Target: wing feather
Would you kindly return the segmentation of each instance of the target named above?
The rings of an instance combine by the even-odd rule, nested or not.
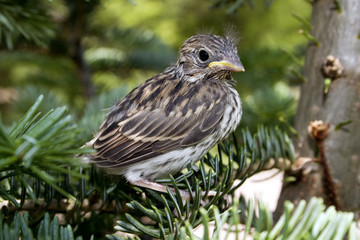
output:
[[[159,79],[155,77],[149,80],[133,91],[111,111],[107,119],[102,125],[93,146],[98,151],[93,160],[103,167],[114,167],[119,168],[150,159],[164,153],[195,145],[213,133],[216,129],[223,116],[227,99],[221,85],[215,81],[210,80],[194,83],[180,83],[178,79],[166,81],[161,81],[162,86],[157,86],[155,95],[151,89]],[[212,92],[217,94],[209,94],[210,88]],[[147,97],[146,93],[151,93]]]

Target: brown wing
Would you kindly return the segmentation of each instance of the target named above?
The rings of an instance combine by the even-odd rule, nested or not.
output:
[[[167,152],[196,144],[214,132],[223,115],[226,103],[224,90],[221,85],[213,81],[193,83],[185,83],[176,79],[169,81],[165,81],[155,78],[148,81],[133,91],[121,102],[112,110],[107,119],[103,124],[93,146],[97,151],[94,161],[100,166],[105,167],[114,167],[118,168],[149,159]]]

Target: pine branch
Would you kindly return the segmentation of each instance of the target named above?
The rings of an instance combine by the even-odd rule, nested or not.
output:
[[[54,217],[51,221],[49,213],[46,213],[43,219],[40,223],[37,232],[37,234],[33,232],[33,228],[29,226],[29,213],[25,212],[23,215],[18,212],[15,213],[13,221],[8,225],[7,220],[0,211],[0,239],[35,239],[34,236],[36,236],[36,239],[59,239],[63,240],[70,239],[75,239],[74,236],[73,230],[70,225],[64,226],[59,226],[59,221],[57,217]],[[80,240],[83,238],[80,236],[76,238],[76,240]]]
[[[55,25],[52,23],[50,18],[45,14],[43,10],[38,8],[34,7],[35,3],[28,4],[24,4],[24,1],[12,1],[2,0],[0,3],[0,44],[6,43],[7,48],[12,49],[14,48],[14,44],[20,36],[24,38],[28,41],[32,41],[41,46],[45,46],[50,38],[54,36],[55,32]]]
[[[321,199],[314,198],[307,204],[302,200],[295,209],[293,203],[287,202],[284,205],[284,213],[276,223],[273,223],[271,214],[260,202],[258,218],[256,216],[254,206],[251,201],[246,210],[241,210],[242,213],[247,213],[247,217],[246,226],[240,225],[239,214],[240,212],[239,203],[236,199],[228,210],[222,212],[214,205],[208,210],[202,208],[198,209],[201,214],[201,222],[204,228],[204,235],[199,237],[194,233],[193,228],[189,220],[186,220],[184,225],[179,228],[177,233],[169,234],[166,239],[211,239],[215,240],[220,239],[230,239],[230,234],[234,234],[244,239],[249,235],[257,239],[344,239],[345,235],[350,240],[356,240],[356,224],[353,219],[353,213],[341,212],[337,212],[334,207],[326,209]],[[9,225],[9,220],[0,211],[0,239],[34,239],[33,235],[39,239],[74,239],[74,235],[71,225],[60,226],[57,216],[50,220],[50,213],[46,213],[37,231],[30,227],[29,215],[27,211],[22,215],[16,211],[13,219]],[[108,235],[107,239],[125,239],[118,235]],[[250,232],[251,227],[254,227],[255,232]],[[137,237],[129,237],[128,239],[140,239]],[[128,214],[128,218],[134,220]],[[80,236],[75,239],[83,239]],[[136,228],[132,229],[135,233]],[[117,229],[122,230],[119,226]],[[225,237],[223,233],[227,233]]]
[[[0,124],[0,140],[1,158],[5,160],[0,163],[0,197],[9,200],[13,205],[8,205],[6,209],[11,212],[20,209],[31,211],[35,209],[41,212],[51,211],[75,214],[80,211],[84,213],[94,211],[120,213],[120,217],[116,229],[132,233],[149,235],[158,238],[164,238],[181,234],[180,229],[188,224],[193,228],[203,223],[204,212],[198,211],[201,206],[207,211],[215,206],[222,212],[226,211],[232,204],[231,197],[236,189],[250,176],[260,171],[264,168],[280,167],[284,159],[293,160],[294,151],[291,142],[285,133],[278,129],[259,127],[255,134],[251,134],[249,130],[243,130],[240,144],[235,136],[230,140],[218,145],[218,156],[208,155],[200,161],[197,170],[189,166],[187,170],[173,177],[158,181],[175,189],[175,193],[169,190],[167,194],[162,194],[151,190],[130,185],[120,177],[106,176],[94,168],[85,168],[79,159],[74,159],[74,154],[87,154],[89,150],[79,149],[80,145],[77,141],[78,132],[67,115],[65,108],[56,108],[42,116],[37,110],[43,98],[41,95],[36,102],[19,122],[9,129]],[[179,194],[179,189],[194,193],[192,198],[184,202]],[[152,221],[153,226],[142,221],[144,216]],[[216,196],[207,196],[211,192],[216,192]],[[236,179],[240,179],[240,184],[234,185]]]
[[[243,209],[239,208],[239,204],[236,200],[228,211],[221,213],[215,205],[207,211],[201,207],[200,211],[202,216],[204,231],[204,235],[199,237],[195,234],[191,225],[188,221],[180,229],[180,231],[185,231],[188,236],[182,236],[175,239],[211,239],[215,240],[220,239],[231,239],[230,233],[242,239],[247,239],[248,235],[253,239],[278,239],[343,239],[347,235],[348,239],[356,240],[356,224],[354,221],[354,214],[349,212],[337,212],[334,207],[326,209],[322,199],[313,198],[307,203],[301,200],[296,208],[289,202],[285,202],[284,207],[284,212],[280,218],[276,223],[272,223],[272,215],[263,204],[258,203],[259,209],[258,214],[255,214],[255,210],[253,202],[249,202],[247,209]],[[246,221],[245,226],[240,223],[238,215],[246,213]],[[214,222],[209,224],[209,220]],[[252,227],[253,231],[249,232]],[[214,225],[216,227],[209,228]],[[223,233],[227,233],[225,237]]]
[[[66,108],[62,107],[51,110],[43,116],[36,111],[44,97],[40,96],[33,106],[29,110],[22,119],[11,128],[7,128],[0,122],[0,157],[2,160],[0,163],[0,197],[8,200],[18,207],[28,198],[36,201],[40,197],[46,197],[50,202],[56,192],[71,199],[76,199],[70,194],[71,188],[70,179],[88,178],[79,172],[79,168],[86,166],[77,159],[73,158],[75,154],[80,154],[89,153],[89,149],[79,149],[79,145],[76,141],[76,136],[78,132],[75,125],[71,123],[71,117],[66,114]],[[65,186],[60,186],[60,183],[65,183]],[[20,205],[16,199],[20,199]]]
[[[8,201],[1,201],[0,208],[5,207],[7,212],[10,214],[20,210],[25,211],[33,212],[34,211],[50,212],[61,213],[65,213],[73,211],[85,212],[98,211],[109,213],[118,213],[116,206],[114,201],[105,203],[100,199],[96,202],[90,200],[90,199],[86,198],[82,200],[81,204],[79,204],[79,201],[68,199],[63,198],[59,200],[54,198],[49,202],[44,199],[37,199],[36,201],[25,199],[21,206],[17,206]]]
[[[186,226],[186,232],[203,223],[204,211],[208,211],[215,206],[222,212],[226,211],[231,205],[231,197],[235,190],[250,176],[262,170],[265,165],[267,168],[278,167],[280,159],[294,160],[294,150],[291,142],[285,133],[277,129],[268,129],[264,127],[259,127],[258,131],[253,135],[247,130],[243,130],[242,147],[238,143],[235,136],[232,141],[226,142],[218,146],[218,156],[214,157],[209,153],[199,164],[199,170],[195,171],[189,166],[186,172],[174,178],[165,179],[158,182],[174,187],[176,194],[169,190],[167,194],[162,194],[146,189],[130,186],[126,194],[129,198],[127,205],[128,213],[122,216],[118,222],[115,229],[119,231],[141,235],[145,234],[155,238],[167,239],[169,237],[177,238],[181,234],[180,229]],[[194,193],[193,197],[185,202],[181,198],[177,189],[181,189]],[[152,224],[148,224],[142,221],[144,216],[151,220]],[[214,196],[208,196],[209,191],[214,191],[218,194]],[[234,185],[235,179],[240,179],[240,184]],[[125,189],[119,185],[113,189]],[[205,210],[199,211],[200,206]],[[120,194],[117,199],[121,198]]]
[[[344,239],[346,234],[351,235],[355,233],[352,225],[355,225],[354,218],[354,214],[350,212],[337,212],[334,207],[329,207],[327,210],[322,199],[317,198],[313,198],[306,204],[305,200],[301,200],[295,210],[294,204],[289,202],[285,202],[284,207],[284,212],[278,221],[278,222],[271,226],[271,229],[267,229],[263,226],[257,227],[257,233],[260,239]],[[265,211],[265,207],[260,205],[262,209],[259,217],[256,221],[256,225],[258,225],[270,218],[272,218],[271,213]]]

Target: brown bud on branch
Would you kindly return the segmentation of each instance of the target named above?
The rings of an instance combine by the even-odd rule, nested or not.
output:
[[[321,68],[323,75],[325,78],[329,78],[333,80],[342,76],[344,71],[344,68],[339,59],[331,55],[328,55],[322,65],[322,68]]]

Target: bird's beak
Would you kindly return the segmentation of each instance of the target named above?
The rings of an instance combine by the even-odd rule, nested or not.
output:
[[[240,60],[238,59],[234,59],[236,60],[228,61],[227,60],[217,61],[212,62],[207,66],[211,69],[218,68],[224,70],[226,70],[234,72],[241,72],[245,71],[245,70]]]

